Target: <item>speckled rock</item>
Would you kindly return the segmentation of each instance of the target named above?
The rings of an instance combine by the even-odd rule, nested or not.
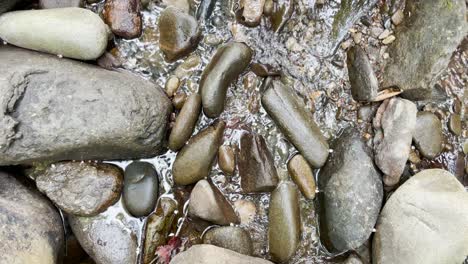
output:
[[[239,224],[239,219],[232,206],[223,195],[212,183],[205,180],[200,180],[193,189],[190,196],[189,209],[189,215],[193,218],[200,219],[220,225],[229,225],[230,223]]]
[[[82,216],[92,216],[102,212],[119,200],[123,184],[123,174],[121,169],[111,164],[95,163],[67,162],[61,162],[50,166],[36,177],[36,184],[38,189],[45,194],[61,209],[67,213]]]
[[[140,13],[141,5],[140,0],[106,0],[105,3],[103,13],[104,20],[109,27],[115,35],[128,39],[136,38],[140,36],[142,32],[142,18]]]
[[[159,18],[159,24],[160,40],[159,42],[161,51],[163,52],[167,60],[172,62],[181,58],[187,55],[194,50],[197,46],[201,36],[201,32],[198,25],[197,21],[190,15],[173,6],[168,6],[161,14]]]
[[[0,16],[0,38],[9,43],[21,47],[71,58],[83,60],[92,60],[96,59],[102,55],[107,47],[109,31],[106,25],[98,15],[89,10],[78,8],[62,8],[58,9],[32,10],[9,12]]]
[[[410,101],[403,99],[394,97],[386,100],[381,104],[373,121],[373,125],[375,129],[374,145],[375,159],[375,163],[384,174],[384,183],[390,187],[398,183],[402,174],[410,153],[412,138],[416,125],[416,121],[417,109],[415,104]]]
[[[373,70],[369,60],[363,49],[358,46],[354,46],[348,50],[347,55],[347,62],[349,79],[351,84],[351,93],[354,100],[359,101],[371,101],[377,96],[378,88],[378,81]]]
[[[378,221],[373,241],[373,263],[377,264],[410,263],[423,263],[427,264],[446,263],[463,263],[467,256],[468,250],[468,194],[465,189],[452,174],[444,170],[436,169],[431,169],[420,172],[412,177],[396,190],[385,204]]]
[[[147,162],[142,162],[136,161],[133,162],[125,168],[124,182],[123,197],[123,201],[128,212],[132,215],[138,217],[146,216],[152,212],[156,205],[159,194],[159,187],[158,174],[153,165]]]
[[[233,251],[219,247],[211,245],[195,245],[187,250],[176,255],[170,263],[171,264],[217,264],[223,263],[236,264],[273,264],[272,262],[259,258],[243,255]]]
[[[272,193],[270,203],[268,218],[269,224],[268,228],[269,246],[269,252],[273,260],[280,263],[287,262],[295,253],[300,241],[301,235],[301,225],[299,201],[299,194],[297,189],[293,183],[289,182],[281,182],[278,186]]]
[[[170,101],[162,90],[154,84],[129,73],[105,70],[94,66],[45,54],[3,45],[0,49],[0,61],[4,62],[0,67],[0,144],[1,150],[0,165],[25,164],[41,161],[133,159],[156,156],[162,150],[170,113],[172,109]]]
[[[253,246],[251,238],[248,232],[240,227],[230,226],[224,227],[217,227],[210,229],[204,234],[203,239],[203,244],[209,244],[228,249],[239,253],[245,255],[252,255],[253,251]]]
[[[402,24],[397,27],[395,35],[396,39],[389,47],[388,51],[390,56],[389,60],[384,70],[382,88],[392,86],[396,86],[404,90],[402,95],[407,98],[413,100],[427,99],[431,96],[434,85],[437,81],[439,76],[446,68],[453,53],[466,34],[468,28],[465,17],[466,11],[466,5],[464,0],[439,0],[429,1],[411,0],[406,3],[405,15],[409,13],[412,15],[405,18]]]
[[[30,263],[43,264],[58,263],[63,253],[64,239],[64,235],[61,218],[56,208],[36,190],[27,184],[22,183],[12,176],[0,171],[0,247],[1,263],[16,264]]]
[[[442,126],[441,122],[436,115],[430,112],[418,112],[417,116],[416,125],[413,135],[413,140],[416,146],[423,156],[427,158],[432,159],[438,155],[442,150],[443,137]]]
[[[289,174],[294,182],[299,188],[302,194],[308,199],[314,199],[316,192],[316,186],[314,174],[312,169],[302,155],[298,154],[291,158],[288,163],[287,166]]]
[[[318,196],[320,232],[320,237],[327,250],[333,253],[341,253],[352,249],[356,249],[367,241],[371,234],[377,220],[383,200],[383,186],[381,176],[373,163],[372,151],[366,145],[355,128],[347,128],[332,145],[334,151],[320,172],[318,179],[319,192]]]

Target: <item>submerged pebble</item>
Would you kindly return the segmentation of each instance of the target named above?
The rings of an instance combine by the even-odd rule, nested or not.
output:
[[[220,146],[218,153],[218,164],[221,170],[228,175],[232,175],[234,173],[236,166],[236,156],[234,152],[234,149],[230,146]]]
[[[253,246],[251,238],[248,232],[240,227],[229,226],[227,227],[216,227],[208,230],[204,235],[203,240],[203,244],[209,244],[224,248],[246,255],[252,255],[253,251]]]
[[[170,134],[169,139],[168,146],[170,150],[176,151],[182,148],[185,144],[192,134],[201,112],[201,98],[199,94],[193,94],[188,97],[183,106],[177,117],[174,125]]]
[[[146,216],[152,212],[155,207],[159,193],[159,186],[158,175],[152,164],[145,162],[133,162],[125,168],[124,182],[123,199],[125,206],[129,213],[136,217],[141,217]]]
[[[314,176],[313,171],[309,164],[307,162],[302,155],[298,154],[291,158],[288,163],[287,166],[289,174],[294,183],[298,186],[302,194],[308,199],[314,199],[316,192],[316,185]]]

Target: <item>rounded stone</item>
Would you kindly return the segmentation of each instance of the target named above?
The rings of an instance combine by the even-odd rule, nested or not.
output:
[[[302,194],[308,199],[314,199],[315,197],[316,185],[314,175],[312,169],[302,155],[296,154],[288,163],[287,168],[292,180],[294,181],[299,188]]]
[[[418,112],[416,122],[416,127],[413,134],[413,140],[416,146],[423,156],[427,158],[431,159],[437,156],[442,150],[443,135],[442,126],[441,122],[436,115],[430,112]]]
[[[236,160],[234,151],[232,147],[230,146],[220,146],[218,153],[218,164],[220,168],[224,173],[228,175],[232,175],[234,173],[236,166]]]
[[[218,227],[210,229],[204,234],[203,239],[203,244],[209,244],[224,248],[246,255],[252,255],[253,251],[253,246],[251,238],[247,231],[239,227],[231,226],[224,227]]]
[[[124,177],[124,182],[123,199],[125,206],[129,213],[136,217],[141,217],[149,215],[155,207],[157,201],[159,190],[158,191],[159,184],[158,179],[158,175],[153,165],[147,162],[137,162],[132,163],[126,167]]]

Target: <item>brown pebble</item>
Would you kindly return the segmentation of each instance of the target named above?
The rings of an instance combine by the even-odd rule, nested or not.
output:
[[[136,38],[140,36],[142,32],[142,20],[140,12],[141,5],[139,0],[106,0],[104,8],[103,15],[105,23],[109,26],[114,34],[123,38],[130,39]]]
[[[179,87],[180,82],[178,77],[174,76],[171,76],[166,82],[165,86],[166,94],[170,97],[172,97],[177,91]]]
[[[235,154],[233,148],[229,146],[220,146],[218,153],[218,164],[220,168],[224,173],[228,175],[232,175],[234,173],[236,165]]]
[[[461,120],[460,115],[456,114],[452,114],[449,121],[449,128],[453,134],[454,133],[456,135],[461,135],[461,129],[462,131],[461,124]]]
[[[302,194],[308,199],[314,199],[315,197],[316,185],[314,175],[312,169],[302,155],[298,154],[289,160],[287,167],[288,167],[288,171],[292,179],[296,184],[299,188]]]
[[[182,109],[183,106],[187,98],[187,97],[186,93],[182,92],[181,93],[177,93],[174,97],[172,101],[174,107],[178,110]]]

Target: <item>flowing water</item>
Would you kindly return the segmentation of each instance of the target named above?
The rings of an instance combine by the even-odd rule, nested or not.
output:
[[[219,1],[211,18],[202,26],[203,38],[198,47],[191,55],[174,63],[166,63],[159,49],[157,23],[162,7],[152,3],[143,11],[144,26],[143,34],[139,39],[129,40],[115,39],[116,55],[122,59],[122,67],[150,80],[163,87],[169,76],[174,75],[179,77],[182,84],[180,89],[189,94],[197,92],[201,73],[219,45],[233,40],[246,42],[255,52],[253,61],[271,65],[282,72],[282,79],[300,94],[314,115],[316,121],[326,137],[332,140],[345,126],[358,126],[364,133],[370,125],[358,119],[357,112],[360,105],[351,98],[344,51],[339,45],[353,42],[348,29],[355,23],[354,30],[362,33],[361,46],[365,47],[376,72],[380,74],[387,49],[372,34],[371,29],[360,21],[360,17],[364,15],[380,27],[388,26],[389,16],[380,14],[382,3],[369,9],[371,1],[325,1],[325,6],[317,6],[314,0],[297,0],[294,14],[279,34],[274,32],[265,18],[257,28],[248,28],[236,23],[231,9],[235,6],[229,1]],[[229,88],[226,109],[221,117],[227,124],[223,144],[238,145],[239,138],[243,131],[254,131],[264,136],[274,156],[277,167],[283,178],[287,177],[286,162],[296,151],[280,132],[261,106],[260,98],[263,79],[247,71]],[[468,64],[466,45],[462,45],[455,55],[450,67],[439,82],[441,89],[448,93],[449,97],[430,105],[442,114],[447,150],[434,161],[423,161],[417,165],[411,164],[412,172],[429,167],[442,167],[460,175],[468,183],[463,171],[464,159],[461,149],[462,140],[452,135],[447,129],[448,112],[452,112],[456,99],[463,101],[463,94],[468,78],[467,72]],[[268,258],[267,238],[269,194],[245,195],[241,193],[239,175],[225,176],[215,164],[210,176],[229,200],[236,205],[242,200],[255,203],[256,213],[252,221],[240,225],[249,231],[254,242],[254,255]],[[302,242],[290,263],[327,263],[331,261],[321,250],[316,228],[316,220],[313,202],[305,200],[302,196],[300,201],[302,224]],[[176,153],[169,151],[162,155],[146,160],[154,165],[161,177],[161,193],[171,195],[173,191],[171,169]],[[106,211],[103,215],[116,215],[140,237],[144,219],[135,219],[128,215],[119,202]],[[197,124],[195,133],[214,121],[202,116]],[[102,2],[87,7],[95,11],[102,10]],[[132,161],[122,161],[115,163],[124,168]],[[462,172],[459,164],[461,158]]]

